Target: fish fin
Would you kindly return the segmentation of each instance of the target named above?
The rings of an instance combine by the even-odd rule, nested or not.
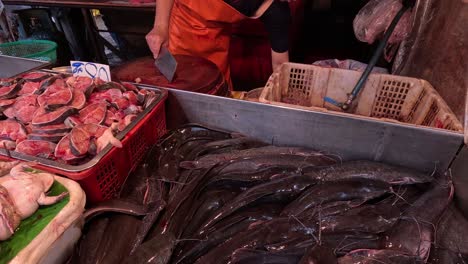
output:
[[[180,161],[179,167],[183,168],[184,169],[197,169],[197,166],[196,166],[194,161],[182,161],[181,163]]]

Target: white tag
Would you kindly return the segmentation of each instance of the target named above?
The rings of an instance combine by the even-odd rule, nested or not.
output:
[[[100,79],[104,81],[109,82],[111,81],[111,78],[110,69],[108,65],[101,64],[89,62],[75,61],[70,61],[71,69],[72,67],[72,72],[74,76],[80,76],[89,77],[93,79],[99,78]]]

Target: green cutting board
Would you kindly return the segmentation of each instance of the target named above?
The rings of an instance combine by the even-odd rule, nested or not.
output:
[[[68,196],[54,205],[46,206],[41,206],[33,215],[26,219],[22,220],[18,228],[12,237],[8,240],[0,242],[0,264],[5,264],[9,262],[35,238],[69,202],[69,196]],[[58,195],[68,190],[63,185],[56,181],[55,181],[50,190],[49,196]]]

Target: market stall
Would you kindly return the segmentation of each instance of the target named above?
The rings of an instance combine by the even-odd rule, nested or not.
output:
[[[465,263],[468,259],[468,210],[466,203],[467,152],[463,125],[432,85],[425,80],[383,73],[374,67],[387,42],[382,41],[369,66],[351,61],[328,60],[314,65],[283,63],[270,77],[265,86],[245,101],[226,97],[229,85],[215,64],[203,58],[175,54],[178,66],[169,79],[152,58],[142,58],[113,69],[112,75],[105,65],[85,63],[96,69],[94,73],[80,61],[61,72],[39,68],[35,60],[8,58],[15,62],[0,65],[16,72],[0,79],[0,263],[238,263],[337,263],[342,264],[379,263]],[[54,2],[49,3],[83,8],[116,6],[128,8],[120,2]],[[22,70],[12,64],[31,62],[30,68]],[[7,1],[12,5],[31,1]],[[140,8],[151,8],[151,4],[141,4]]]

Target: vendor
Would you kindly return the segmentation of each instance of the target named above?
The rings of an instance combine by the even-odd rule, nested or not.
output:
[[[290,11],[288,2],[295,0],[158,0],[157,4],[154,28],[146,37],[149,47],[157,59],[161,46],[166,46],[173,54],[177,54],[197,56],[209,59],[219,67],[226,79],[230,84],[230,72],[228,62],[228,53],[231,34],[230,28],[232,24],[248,18],[260,18],[269,34],[272,50],[272,64],[274,69],[283,63],[289,61],[289,27],[291,19]]]

